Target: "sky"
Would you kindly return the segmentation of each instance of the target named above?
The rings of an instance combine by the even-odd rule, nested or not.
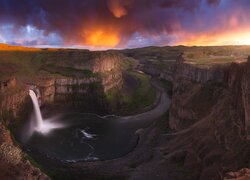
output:
[[[95,49],[120,48],[131,48],[149,46],[184,45],[201,45],[205,46],[216,45],[250,45],[250,0],[21,0],[0,0],[0,43],[5,43],[15,45],[47,47],[69,47]]]

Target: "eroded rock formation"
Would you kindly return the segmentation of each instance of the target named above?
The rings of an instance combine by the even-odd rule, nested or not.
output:
[[[72,67],[78,70],[89,70],[92,74],[85,77],[72,77],[52,78],[42,79],[30,85],[31,88],[35,89],[38,95],[41,104],[50,104],[73,94],[83,95],[89,92],[89,88],[94,85],[99,85],[99,90],[104,94],[110,90],[114,88],[120,89],[123,83],[123,79],[120,64],[120,56],[116,54],[104,52],[95,52],[89,55],[91,59],[87,59],[80,53],[75,53],[70,57],[71,59],[67,61],[62,64],[57,63],[62,66]],[[52,62],[57,61],[58,56],[57,58],[51,59]]]
[[[249,102],[250,104],[250,72],[250,61],[243,63],[233,63],[229,66],[214,66],[203,69],[190,64],[182,63],[177,66],[174,76],[174,82],[172,104],[170,110],[170,115],[169,119],[170,127],[176,131],[165,145],[160,145],[164,152],[167,152],[166,161],[172,164],[181,164],[182,172],[178,173],[188,172],[194,174],[188,179],[221,179],[227,171],[234,171],[244,167],[248,166],[250,155],[249,136],[250,110]],[[176,153],[182,150],[182,153]]]
[[[49,179],[46,175],[33,165],[26,159],[27,155],[23,153],[21,149],[13,144],[10,133],[3,125],[4,124],[0,123],[0,134],[1,132],[0,141],[0,158],[1,162],[0,167],[0,175],[1,179],[30,179],[45,180]]]
[[[31,108],[31,102],[29,98],[28,90],[33,89],[35,90],[41,105],[62,104],[63,106],[74,105],[80,109],[82,104],[85,107],[89,106],[93,107],[89,111],[93,109],[106,107],[104,104],[105,93],[114,88],[118,90],[122,87],[123,82],[119,56],[111,53],[100,53],[102,52],[89,53],[88,57],[82,56],[86,53],[73,53],[73,57],[72,59],[70,57],[72,54],[67,52],[65,57],[65,52],[62,53],[52,58],[52,62],[58,61],[59,66],[75,68],[77,73],[87,70],[92,71],[82,77],[83,76],[78,77],[78,74],[74,75],[74,70],[72,76],[49,77],[37,78],[35,76],[33,81],[27,81],[17,80],[13,75],[2,77],[0,84],[0,112],[1,122],[11,126],[16,124],[19,119],[26,118],[30,112]],[[33,166],[25,157],[21,149],[13,144],[9,133],[6,129],[3,124],[0,124],[0,130],[1,134],[0,139],[0,158],[3,163],[0,167],[0,177],[3,177],[13,179],[48,179],[41,171]],[[61,65],[60,58],[70,58],[67,60],[64,60]]]

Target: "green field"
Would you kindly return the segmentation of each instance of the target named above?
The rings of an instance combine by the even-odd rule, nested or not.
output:
[[[87,69],[85,70],[81,68],[77,69],[78,66],[85,67],[83,66],[91,64],[96,57],[100,56],[101,52],[92,52],[85,50],[66,50],[68,49],[62,50],[61,49],[47,50],[48,49],[40,50],[35,51],[21,51],[0,50],[0,81],[13,75],[20,80],[33,80],[41,78],[50,77],[58,77],[64,76],[77,77],[81,78],[95,76],[91,71]]]
[[[138,85],[134,90],[132,94],[129,94],[124,88],[120,91],[119,92],[115,91],[111,91],[107,93],[107,97],[109,101],[114,103],[111,103],[113,107],[111,108],[116,109],[116,110],[120,115],[124,115],[137,113],[142,111],[147,107],[148,107],[154,103],[156,99],[156,95],[157,95],[155,88],[151,85],[149,76],[136,72],[129,72],[129,75],[137,79],[138,83]]]
[[[139,61],[146,66],[152,67],[160,71],[166,69],[170,65],[175,62],[175,61],[180,54],[182,54],[187,62],[195,65],[204,66],[208,66],[216,64],[225,64],[233,62],[245,62],[250,54],[250,46],[207,46],[199,47],[195,46],[191,47],[183,46],[166,46],[164,47],[149,47],[133,49],[128,49],[120,51],[126,56],[131,57]]]
[[[187,61],[188,62],[197,65],[207,66],[217,64],[226,64],[234,62],[245,62],[250,54],[250,46],[220,46],[218,47],[193,47],[185,51],[184,52],[184,57]]]

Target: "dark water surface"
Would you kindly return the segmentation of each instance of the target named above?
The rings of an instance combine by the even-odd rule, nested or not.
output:
[[[66,127],[59,129],[53,129],[50,133],[45,135],[35,132],[33,134],[27,142],[23,143],[24,148],[32,154],[36,156],[40,154],[53,159],[57,159],[61,161],[70,162],[87,161],[106,160],[115,158],[120,157],[128,153],[136,146],[138,138],[134,133],[136,129],[132,126],[125,123],[119,123],[119,120],[115,117],[109,117],[103,118],[93,114],[67,113],[60,116],[61,117],[56,120],[61,123],[66,124]],[[20,133],[26,133],[24,129]],[[17,136],[17,139],[20,139],[20,136]]]

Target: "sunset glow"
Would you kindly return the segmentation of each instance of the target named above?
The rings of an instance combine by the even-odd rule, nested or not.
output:
[[[181,0],[176,1],[170,0],[98,0],[76,0],[71,2],[63,0],[43,1],[39,0],[29,4],[29,0],[22,2],[16,0],[10,1],[0,0],[4,6],[0,6],[0,43],[15,45],[50,47],[70,47],[81,46],[85,48],[97,49],[118,48],[128,48],[148,46],[187,45],[191,46],[198,45],[250,45],[250,18],[250,1],[246,0],[189,0],[191,1]],[[37,9],[39,13],[32,10]]]
[[[250,45],[250,28],[245,28],[247,29],[240,29],[232,31],[230,31],[222,33],[215,33],[196,35],[187,35],[185,39],[185,37],[183,37],[184,41],[180,41],[176,43],[178,44],[190,46],[194,46],[195,45],[200,46],[204,46],[223,45]]]
[[[119,42],[120,41],[119,36],[115,31],[110,28],[111,29],[107,29],[104,27],[105,28],[99,27],[95,27],[88,29],[84,29],[82,34],[84,39],[85,39],[84,44],[92,46],[109,47],[115,47]]]

